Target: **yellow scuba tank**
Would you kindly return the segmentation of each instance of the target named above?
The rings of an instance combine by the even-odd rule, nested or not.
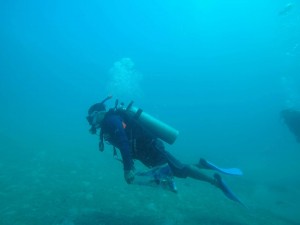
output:
[[[142,109],[133,106],[132,107],[133,103],[132,101],[128,106],[125,111],[126,114],[132,118],[140,125],[145,129],[149,131],[152,134],[169,144],[173,144],[175,141],[179,133],[179,131],[165,123],[144,112]]]

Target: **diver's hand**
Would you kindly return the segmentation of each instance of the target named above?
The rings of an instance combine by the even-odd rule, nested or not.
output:
[[[135,175],[133,170],[125,170],[124,173],[124,177],[127,183],[130,184],[134,181]]]

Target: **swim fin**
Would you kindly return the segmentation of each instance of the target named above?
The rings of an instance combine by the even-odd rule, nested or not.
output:
[[[221,168],[204,159],[201,158],[199,161],[199,163],[200,164],[197,166],[202,168],[214,170],[224,174],[233,175],[243,175],[243,172],[238,168]]]
[[[215,173],[217,174],[214,174],[214,177],[217,183],[217,187],[219,187],[225,195],[225,196],[231,200],[239,203],[245,207],[247,208],[241,201],[229,188],[224,182],[219,174]]]

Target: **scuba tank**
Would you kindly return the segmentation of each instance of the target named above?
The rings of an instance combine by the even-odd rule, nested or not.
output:
[[[126,115],[135,120],[138,124],[156,137],[161,139],[169,144],[173,144],[175,141],[179,133],[179,131],[165,123],[157,119],[145,112],[141,109],[133,106],[133,100],[127,107],[124,111]]]

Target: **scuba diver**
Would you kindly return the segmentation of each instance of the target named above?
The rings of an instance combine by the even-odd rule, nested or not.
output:
[[[100,130],[100,134],[99,150],[104,151],[104,140],[114,147],[114,156],[116,156],[116,149],[120,150],[121,156],[120,160],[123,164],[124,175],[125,181],[129,184],[136,184],[137,177],[146,176],[152,177],[151,181],[158,185],[162,184],[166,181],[170,190],[176,193],[177,189],[173,181],[172,177],[184,178],[188,177],[209,183],[218,188],[230,199],[237,202],[242,203],[238,198],[228,187],[223,181],[220,175],[216,173],[212,177],[203,173],[201,169],[208,169],[217,171],[224,174],[237,175],[242,175],[242,171],[237,168],[221,168],[204,159],[200,159],[198,163],[194,165],[185,164],[181,162],[168,152],[165,149],[163,141],[172,144],[175,140],[178,134],[177,130],[158,120],[138,108],[132,106],[133,101],[126,108],[116,100],[115,107],[108,110],[106,110],[105,102],[113,97],[109,96],[102,101],[89,107],[87,119],[91,127],[89,131],[93,134],[97,134],[97,130]],[[147,167],[151,169],[149,171],[142,173],[135,172],[134,160],[139,160]]]
[[[282,111],[281,112],[281,116],[289,129],[295,136],[298,142],[300,143],[300,111],[295,109],[293,109],[289,108],[291,109],[286,109]]]

